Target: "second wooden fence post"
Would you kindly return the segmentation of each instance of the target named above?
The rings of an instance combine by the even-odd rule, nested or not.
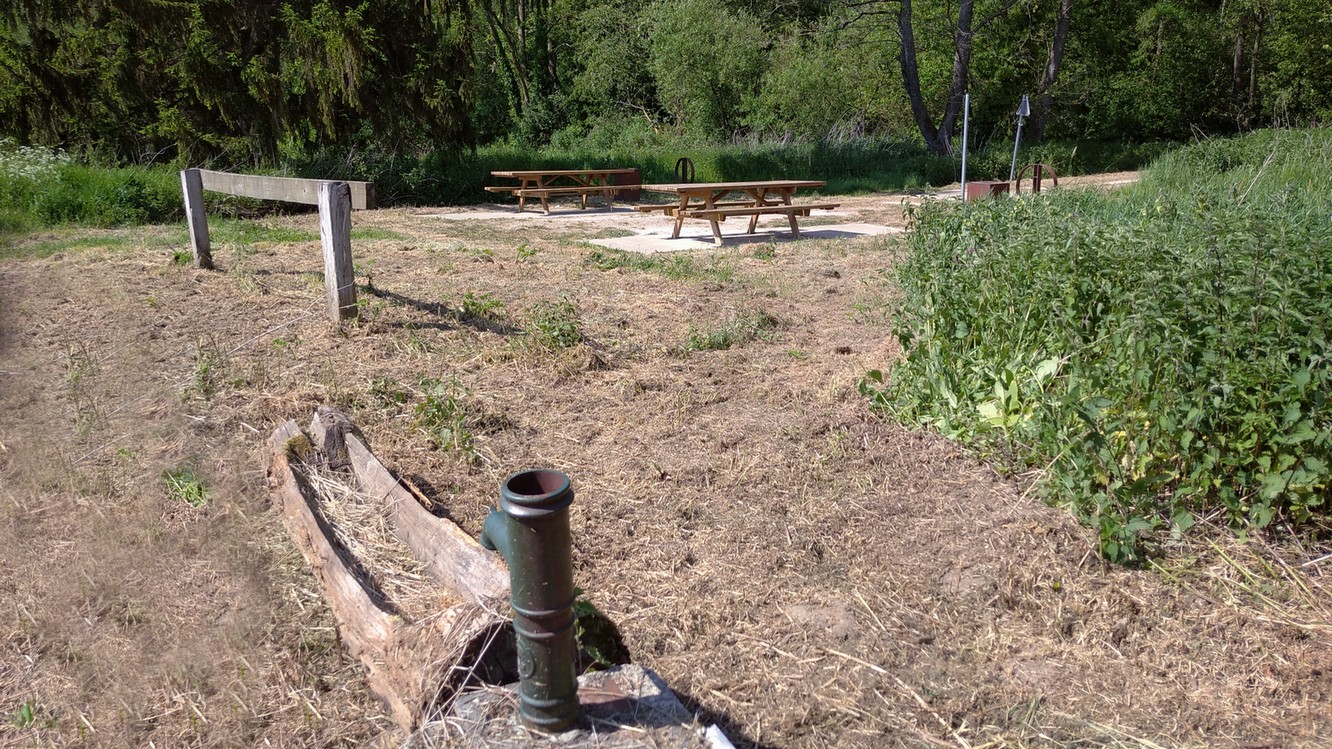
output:
[[[357,312],[350,235],[351,223],[350,219],[351,203],[349,186],[343,182],[323,182],[318,185],[318,207],[320,218],[320,231],[323,250],[326,292],[329,316],[334,322],[355,317]]]
[[[211,246],[204,205],[201,174],[199,169],[188,169],[180,171],[185,212],[195,266],[204,269],[214,269],[211,253]]]

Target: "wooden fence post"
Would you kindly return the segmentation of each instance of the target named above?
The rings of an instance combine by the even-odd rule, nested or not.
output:
[[[204,269],[213,269],[210,240],[203,200],[202,178],[199,169],[188,169],[180,171],[185,213],[189,231],[192,253],[196,267]]]
[[[320,232],[323,250],[325,279],[329,315],[334,322],[355,317],[357,312],[350,235],[351,222],[350,217],[351,206],[350,187],[344,182],[321,182],[318,186],[318,207],[320,219]]]

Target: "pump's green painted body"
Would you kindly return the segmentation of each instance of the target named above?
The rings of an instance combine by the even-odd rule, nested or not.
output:
[[[566,474],[551,470],[531,470],[512,475],[502,484],[499,508],[491,511],[484,524],[480,541],[487,548],[501,552],[509,566],[520,679],[520,716],[527,726],[554,733],[571,727],[579,717],[574,640],[574,595],[568,510],[575,496]]]

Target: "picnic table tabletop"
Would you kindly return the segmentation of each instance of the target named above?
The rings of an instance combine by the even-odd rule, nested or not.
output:
[[[706,183],[702,182],[686,183],[644,184],[639,187],[643,190],[668,193],[694,193],[724,191],[741,191],[761,189],[792,189],[825,187],[827,182],[818,180],[762,180]]]
[[[492,176],[519,178],[549,177],[560,176],[576,176],[594,174],[616,174],[631,173],[638,170],[631,168],[590,168],[588,169],[547,169],[525,170],[495,170],[490,172]]]

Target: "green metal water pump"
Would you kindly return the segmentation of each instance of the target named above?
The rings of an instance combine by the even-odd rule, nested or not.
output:
[[[519,693],[519,714],[526,726],[548,732],[568,730],[578,719],[579,709],[575,669],[574,608],[569,512],[574,496],[568,476],[556,470],[530,470],[511,475],[501,486],[499,505],[486,518],[479,541],[486,548],[499,551],[509,566],[520,680]]]

